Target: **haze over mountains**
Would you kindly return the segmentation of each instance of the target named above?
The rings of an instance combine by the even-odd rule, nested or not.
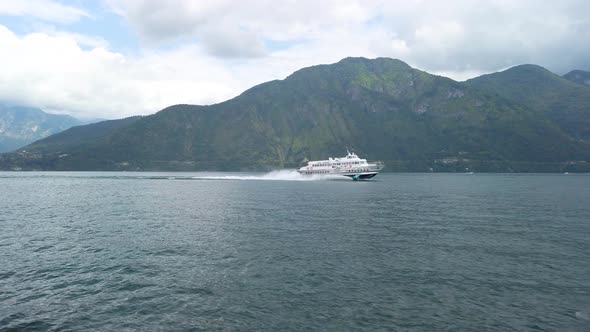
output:
[[[0,153],[12,151],[40,139],[62,131],[76,125],[83,124],[83,122],[68,115],[57,115],[45,113],[41,110],[36,108],[17,106],[10,106],[0,103]]]
[[[236,98],[211,106],[175,105],[149,116],[109,121],[73,128],[33,143],[17,153],[0,155],[0,169],[79,170],[258,170],[299,166],[303,161],[342,155],[348,146],[362,157],[386,161],[388,171],[526,171],[590,171],[590,89],[577,74],[560,77],[536,65],[524,65],[462,82],[434,75],[412,68],[402,61],[388,58],[347,58],[337,63],[301,69],[283,80],[272,81],[251,88]]]
[[[564,78],[577,83],[586,85],[590,86],[590,72],[581,70],[574,70],[564,75]]]

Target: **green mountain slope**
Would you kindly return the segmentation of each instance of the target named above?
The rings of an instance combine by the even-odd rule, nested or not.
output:
[[[385,161],[390,171],[463,170],[468,167],[477,171],[560,171],[568,161],[590,160],[590,146],[576,135],[567,127],[553,118],[551,113],[507,95],[501,95],[499,89],[487,89],[472,82],[462,83],[417,70],[398,60],[382,58],[371,60],[360,58],[347,58],[335,64],[315,66],[299,70],[284,80],[265,83],[248,90],[236,98],[211,106],[176,105],[116,129],[96,140],[88,140],[83,144],[63,146],[49,139],[32,144],[27,153],[0,160],[0,168],[20,167],[26,169],[105,170],[257,170],[299,166],[303,160],[342,155],[346,147],[355,150],[360,156]],[[31,168],[31,160],[35,158],[39,161]],[[569,86],[576,85],[557,76]]]
[[[568,134],[577,139],[582,139],[586,141],[590,140],[590,89],[582,85],[574,83],[543,68],[535,65],[521,65],[502,72],[477,77],[466,82],[469,86],[477,88],[488,93],[492,93],[534,110],[541,116],[546,116]]]
[[[141,115],[117,120],[108,120],[82,126],[76,126],[62,132],[37,141],[26,147],[29,151],[42,152],[47,153],[64,151],[72,149],[75,150],[82,150],[99,142],[118,129],[133,123],[140,119]]]
[[[59,133],[37,141],[14,153],[8,154],[0,154],[0,169],[9,170],[13,169],[38,170],[58,170],[67,169],[71,170],[78,169],[87,170],[112,168],[112,162],[108,160],[101,160],[99,156],[88,155],[84,152],[90,151],[96,146],[108,142],[108,137],[114,132],[127,126],[139,120],[142,116],[136,116],[117,120],[108,120],[81,126],[76,126]]]

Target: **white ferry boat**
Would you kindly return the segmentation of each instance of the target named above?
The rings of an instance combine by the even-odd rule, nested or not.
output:
[[[300,168],[298,172],[303,175],[340,175],[352,178],[354,180],[369,179],[378,174],[381,169],[385,166],[382,162],[369,162],[365,159],[361,159],[354,153],[347,151],[347,156],[342,158],[330,158],[327,160],[309,161],[307,165]]]

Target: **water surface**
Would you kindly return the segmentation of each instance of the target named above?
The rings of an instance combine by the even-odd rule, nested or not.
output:
[[[322,178],[304,179],[289,171],[268,174],[188,173],[31,173],[0,173],[0,329],[49,330],[322,330],[493,331],[590,330],[590,175],[382,174],[367,182]]]

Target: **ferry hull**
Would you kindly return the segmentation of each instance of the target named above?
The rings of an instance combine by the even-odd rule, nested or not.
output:
[[[332,172],[320,174],[313,174],[303,171],[298,171],[299,174],[306,176],[322,175],[331,176],[340,176],[347,177],[356,181],[357,180],[367,180],[372,178],[378,174],[380,172],[368,172],[348,173]]]
[[[365,180],[370,179],[377,175],[379,173],[375,172],[371,172],[373,173],[368,173],[350,174],[341,174],[354,180]]]

